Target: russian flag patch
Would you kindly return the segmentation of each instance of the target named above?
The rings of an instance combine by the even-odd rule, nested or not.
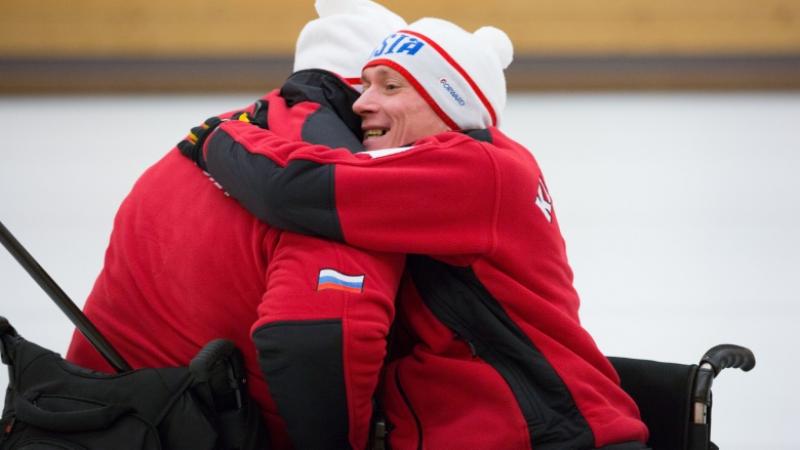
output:
[[[364,275],[353,276],[344,274],[332,269],[323,269],[319,271],[317,291],[328,290],[336,290],[354,293],[361,293],[363,289]]]

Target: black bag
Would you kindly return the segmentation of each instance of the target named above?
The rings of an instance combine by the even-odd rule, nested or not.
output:
[[[245,386],[245,373],[241,354],[229,340],[215,340],[202,349],[188,367],[131,370],[120,374],[105,374],[80,367],[66,361],[57,354],[21,338],[5,319],[0,316],[0,348],[3,362],[9,366],[9,381],[0,429],[0,450],[104,450],[175,449],[200,450],[267,449],[266,429],[256,404],[249,399]]]

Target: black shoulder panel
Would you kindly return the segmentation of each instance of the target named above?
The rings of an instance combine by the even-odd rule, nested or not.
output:
[[[301,137],[303,141],[315,144],[319,144],[334,148],[343,147],[349,149],[353,154],[365,150],[361,140],[348,129],[334,111],[328,108],[321,108],[309,116],[303,126]]]
[[[343,237],[334,201],[334,166],[302,160],[294,160],[285,167],[281,167],[265,156],[252,153],[222,130],[213,134],[207,145],[214,150],[208,152],[206,163],[209,171],[225,190],[250,212],[261,220],[280,229],[342,241]]]
[[[288,433],[296,449],[349,449],[348,428],[348,415],[342,353],[342,325],[340,320],[278,322],[261,327],[253,333],[253,339],[258,352],[259,363],[281,417],[286,421]]]
[[[492,143],[493,141],[490,131],[487,129],[477,129],[473,130],[467,130],[463,132],[463,133],[476,140],[489,143]]]
[[[559,376],[541,353],[505,312],[500,304],[486,289],[471,269],[448,265],[424,256],[408,256],[407,267],[423,300],[438,319],[471,345],[476,354],[497,370],[506,381],[516,398],[529,429],[532,447],[539,450],[565,450],[594,448],[594,438],[591,430],[577,408],[570,393]]]
[[[286,101],[288,106],[292,106],[303,101],[310,101],[320,104],[323,110],[328,108],[360,143],[362,137],[361,118],[353,112],[352,105],[358,99],[359,93],[337,76],[327,71],[316,69],[309,69],[293,73],[281,87],[280,94]],[[323,140],[318,141],[307,141],[331,146],[335,146]]]

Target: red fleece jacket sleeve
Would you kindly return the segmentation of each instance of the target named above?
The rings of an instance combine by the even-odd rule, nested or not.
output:
[[[479,142],[459,133],[446,133],[422,140],[407,148],[352,154],[346,150],[286,140],[272,132],[241,122],[229,122],[222,125],[207,142],[204,150],[209,171],[218,182],[256,216],[279,228],[341,240],[353,245],[376,250],[403,253],[446,254],[476,254],[490,251],[493,245],[498,201],[498,177],[489,144]]]

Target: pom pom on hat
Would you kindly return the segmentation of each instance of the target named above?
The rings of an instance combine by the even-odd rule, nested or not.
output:
[[[385,37],[387,33],[406,26],[406,22],[399,16],[388,9],[370,0],[317,0],[314,4],[320,18],[308,22],[298,35],[293,71],[308,69],[322,69],[335,73],[355,85],[360,84],[361,70],[375,44]]]
[[[391,20],[395,20],[399,19],[405,25],[401,18],[383,6],[371,0],[316,0],[315,4],[315,8],[320,18],[340,14],[357,15],[366,16],[365,19]]]
[[[355,5],[358,1],[350,0],[317,0],[315,3],[315,8],[320,18],[330,16],[336,14],[341,14],[352,13]]]
[[[493,27],[482,27],[473,34],[448,21],[436,18],[422,18],[384,39],[374,52],[365,67],[384,65],[396,70],[409,81],[449,128],[456,130],[480,129],[498,125],[506,102],[506,84],[504,70],[513,60],[513,45],[505,32]]]
[[[479,40],[483,42],[488,46],[493,49],[499,60],[500,64],[503,69],[507,68],[513,60],[513,45],[510,39],[506,33],[499,29],[491,26],[484,26],[472,33]]]

